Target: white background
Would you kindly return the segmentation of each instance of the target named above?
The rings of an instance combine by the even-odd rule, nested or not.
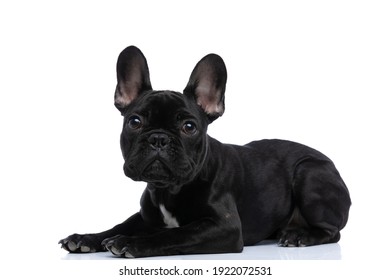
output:
[[[46,272],[58,278],[82,275],[107,276],[114,280],[119,266],[109,267],[105,262],[97,264],[63,261],[64,253],[57,244],[58,240],[74,232],[92,232],[104,230],[122,221],[139,208],[139,199],[144,183],[134,183],[123,175],[119,139],[123,119],[113,105],[113,96],[116,83],[115,65],[118,53],[128,45],[137,45],[148,59],[152,84],[155,89],[183,90],[196,62],[211,51],[223,57],[228,69],[225,115],[209,127],[209,134],[223,142],[242,144],[255,139],[276,138],[293,140],[314,147],[332,158],[349,188],[353,202],[347,227],[343,230],[340,244],[343,260],[338,263],[321,262],[292,264],[287,261],[272,264],[280,269],[275,275],[301,273],[309,277],[322,269],[319,277],[329,277],[335,274],[360,276],[389,275],[384,258],[388,257],[389,167],[390,41],[389,5],[381,1],[196,1],[0,1],[0,117],[1,257],[2,272],[10,279],[30,276],[34,278]]]

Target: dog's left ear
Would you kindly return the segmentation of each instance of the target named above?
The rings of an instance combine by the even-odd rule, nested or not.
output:
[[[209,54],[199,61],[192,72],[188,83],[183,92],[185,95],[196,100],[197,104],[202,107],[202,108],[209,117],[210,122],[212,122],[223,114],[225,109],[224,100],[224,96],[227,78],[227,72],[225,64],[222,58],[215,54]]]
[[[146,59],[142,52],[136,46],[130,46],[123,50],[118,57],[117,66],[117,80],[118,82],[115,93],[115,105],[121,112],[123,114],[124,109],[134,100],[144,92],[152,89],[149,75],[149,71]]]

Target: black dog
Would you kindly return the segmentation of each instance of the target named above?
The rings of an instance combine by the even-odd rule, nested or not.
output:
[[[121,138],[121,147],[124,159],[124,172],[131,179],[148,183],[141,199],[141,210],[127,220],[111,229],[101,233],[80,235],[74,234],[60,241],[61,246],[70,252],[93,252],[109,250],[116,255],[127,257],[144,257],[160,255],[241,252],[244,246],[253,245],[265,239],[279,238],[279,246],[306,246],[336,242],[340,239],[340,230],[346,225],[350,204],[349,192],[331,160],[319,152],[301,144],[280,140],[265,140],[252,142],[244,146],[222,144],[207,135],[207,126],[224,113],[224,96],[227,74],[224,62],[218,55],[210,54],[198,62],[191,75],[183,94],[171,91],[153,91],[150,81],[147,62],[140,50],[133,46],[125,49],[119,56],[117,64],[117,76],[118,82],[115,94],[115,105],[125,118]]]

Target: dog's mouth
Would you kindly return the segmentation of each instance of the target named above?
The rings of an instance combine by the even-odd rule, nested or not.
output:
[[[143,181],[149,183],[153,183],[162,186],[172,183],[176,181],[176,177],[174,173],[171,168],[169,168],[168,164],[164,162],[164,160],[159,157],[155,158],[141,164],[128,163],[128,164],[125,163],[124,169],[126,176],[127,176],[136,181]]]
[[[124,168],[125,175],[135,181],[142,181],[148,183],[148,184],[157,188],[164,188],[176,186],[181,186],[187,182],[191,181],[196,175],[196,163],[188,158],[182,157],[167,157],[160,154],[156,153],[144,156],[130,157],[125,161]]]
[[[159,159],[155,159],[149,164],[145,167],[141,174],[142,178],[142,180],[147,182],[150,183],[154,182],[155,183],[160,183],[169,182],[173,180],[174,178],[173,174],[169,167]]]

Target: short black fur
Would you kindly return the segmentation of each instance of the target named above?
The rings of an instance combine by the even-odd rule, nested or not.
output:
[[[346,225],[351,202],[347,188],[331,160],[321,153],[304,145],[284,140],[267,140],[255,141],[243,146],[223,144],[207,135],[207,126],[223,114],[225,109],[224,96],[227,74],[224,62],[218,55],[211,54],[203,58],[195,67],[183,94],[171,91],[154,91],[151,86],[147,62],[140,50],[132,46],[125,49],[118,58],[117,71],[118,83],[115,94],[115,105],[124,117],[121,143],[125,174],[133,180],[148,182],[142,197],[140,211],[121,224],[101,233],[80,235],[75,234],[61,240],[62,247],[72,253],[83,253],[109,250],[115,255],[125,257],[144,257],[162,255],[241,252],[244,246],[253,245],[265,239],[279,237],[279,246],[308,246],[336,242],[340,239],[340,230]]]

